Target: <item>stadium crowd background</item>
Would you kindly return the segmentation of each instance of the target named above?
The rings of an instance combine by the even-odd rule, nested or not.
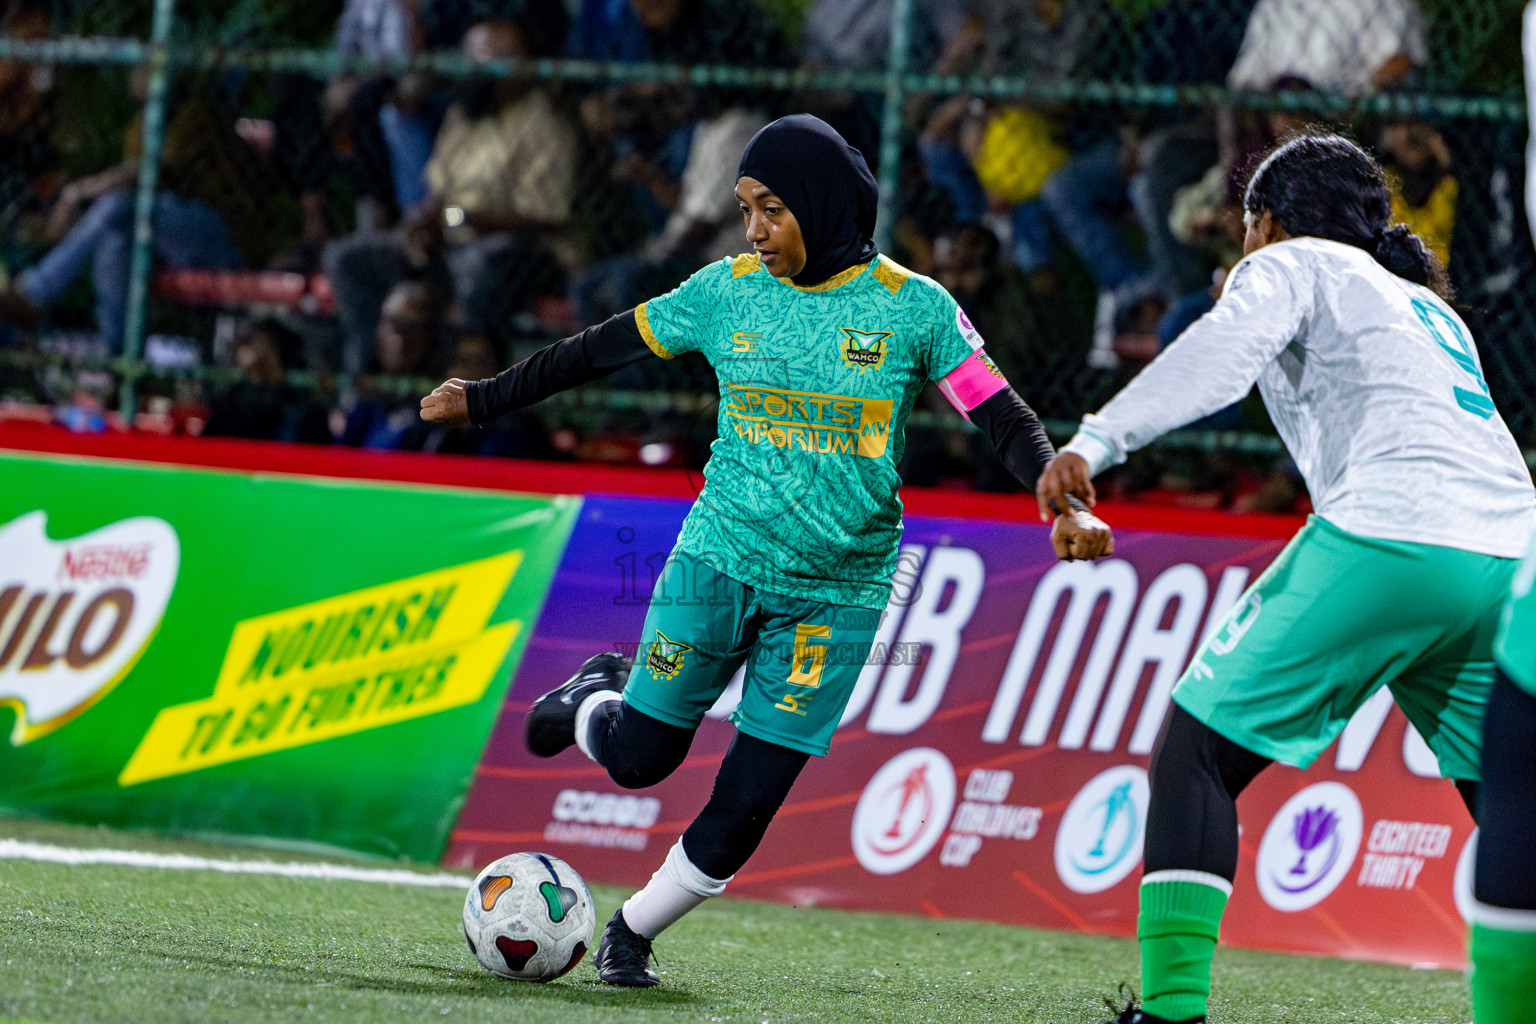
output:
[[[495,456],[701,466],[714,433],[715,380],[703,359],[651,360],[482,431],[448,430],[418,420],[418,395],[446,376],[486,377],[542,345],[669,289],[706,262],[747,249],[731,188],[741,147],[769,119],[800,110],[823,116],[866,154],[882,180],[882,249],[953,292],[1016,387],[1052,426],[1070,427],[1206,310],[1241,250],[1241,186],[1256,154],[1312,120],[1346,130],[1375,149],[1391,175],[1399,214],[1445,259],[1479,344],[1491,394],[1522,445],[1536,449],[1536,265],[1524,214],[1525,138],[1518,0],[292,0],[171,3],[166,0],[0,0],[0,415],[51,419],[81,430],[132,429]],[[1303,511],[1307,498],[1254,396],[1137,457],[1106,484],[1110,494],[1193,507]],[[911,425],[903,476],[911,484],[1005,490],[1016,486],[964,421],[928,395]]]

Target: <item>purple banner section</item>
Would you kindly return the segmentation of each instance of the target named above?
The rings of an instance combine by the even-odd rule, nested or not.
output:
[[[731,884],[731,894],[777,901],[984,919],[1109,934],[1133,935],[1147,795],[1146,766],[1174,684],[1199,642],[1225,625],[1228,610],[1285,543],[1277,538],[1118,530],[1116,555],[1093,564],[1056,562],[1043,525],[910,516],[891,604],[827,758],[812,759],[757,853]],[[1451,881],[1472,829],[1450,786],[1438,780],[1388,697],[1364,708],[1339,744],[1309,773],[1273,768],[1244,794],[1240,875],[1223,937],[1238,944],[1415,962],[1461,963],[1464,936]],[[682,502],[597,496],[587,500],[450,842],[447,864],[472,869],[515,849],[542,849],[563,857],[592,882],[641,885],[704,803],[729,739],[733,686],[706,719],[683,766],[658,787],[626,793],[576,750],[542,761],[522,747],[523,718],[532,699],[566,679],[587,656],[605,649],[636,650],[648,595],[689,506]]]

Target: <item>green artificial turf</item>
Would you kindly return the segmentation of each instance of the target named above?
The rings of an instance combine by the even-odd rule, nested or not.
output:
[[[448,1020],[527,1024],[689,1022],[1099,1022],[1106,1018],[1101,998],[1136,973],[1134,942],[977,923],[805,909],[722,899],[709,902],[658,941],[663,983],[657,990],[627,991],[600,986],[589,962],[558,982],[541,986],[496,979],[473,962],[458,929],[463,895],[458,890],[97,865],[76,867],[0,859],[0,1020],[46,1022],[229,1022],[293,1020],[369,1022]],[[1222,949],[1217,958],[1212,1024],[1275,1024],[1467,1022],[1471,1018],[1461,974]],[[0,836],[81,847],[117,847],[230,858],[310,859],[159,837],[0,818]],[[625,894],[600,886],[594,892],[603,923]]]

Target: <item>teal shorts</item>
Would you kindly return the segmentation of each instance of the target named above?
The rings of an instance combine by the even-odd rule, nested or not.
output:
[[[741,667],[746,664],[742,698],[730,719],[737,729],[759,739],[823,757],[867,659],[883,612],[801,599],[757,589],[728,577],[701,560],[676,553],[668,560],[653,594],[633,668],[623,694],[625,703],[659,720],[684,728],[696,728]]]
[[[1516,572],[1509,601],[1504,608],[1499,633],[1495,643],[1495,653],[1499,664],[1516,685],[1529,694],[1536,697],[1536,586],[1536,538],[1532,546]]]
[[[1477,780],[1483,716],[1493,676],[1493,640],[1517,561],[1443,547],[1354,536],[1314,515],[1230,612],[1226,622],[1198,652],[1172,694],[1178,704],[1221,735],[1261,755],[1305,769],[1338,737],[1355,711],[1382,685],[1390,686],[1394,698],[1438,758],[1443,777]]]

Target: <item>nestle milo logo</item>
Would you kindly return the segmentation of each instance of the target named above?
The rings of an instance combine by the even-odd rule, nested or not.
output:
[[[57,729],[87,709],[119,682],[142,654],[163,619],[179,570],[179,540],[171,525],[155,517],[138,517],[121,520],[70,540],[55,541],[46,536],[47,513],[37,509],[0,527],[0,703],[17,712],[10,742],[17,746]]]

